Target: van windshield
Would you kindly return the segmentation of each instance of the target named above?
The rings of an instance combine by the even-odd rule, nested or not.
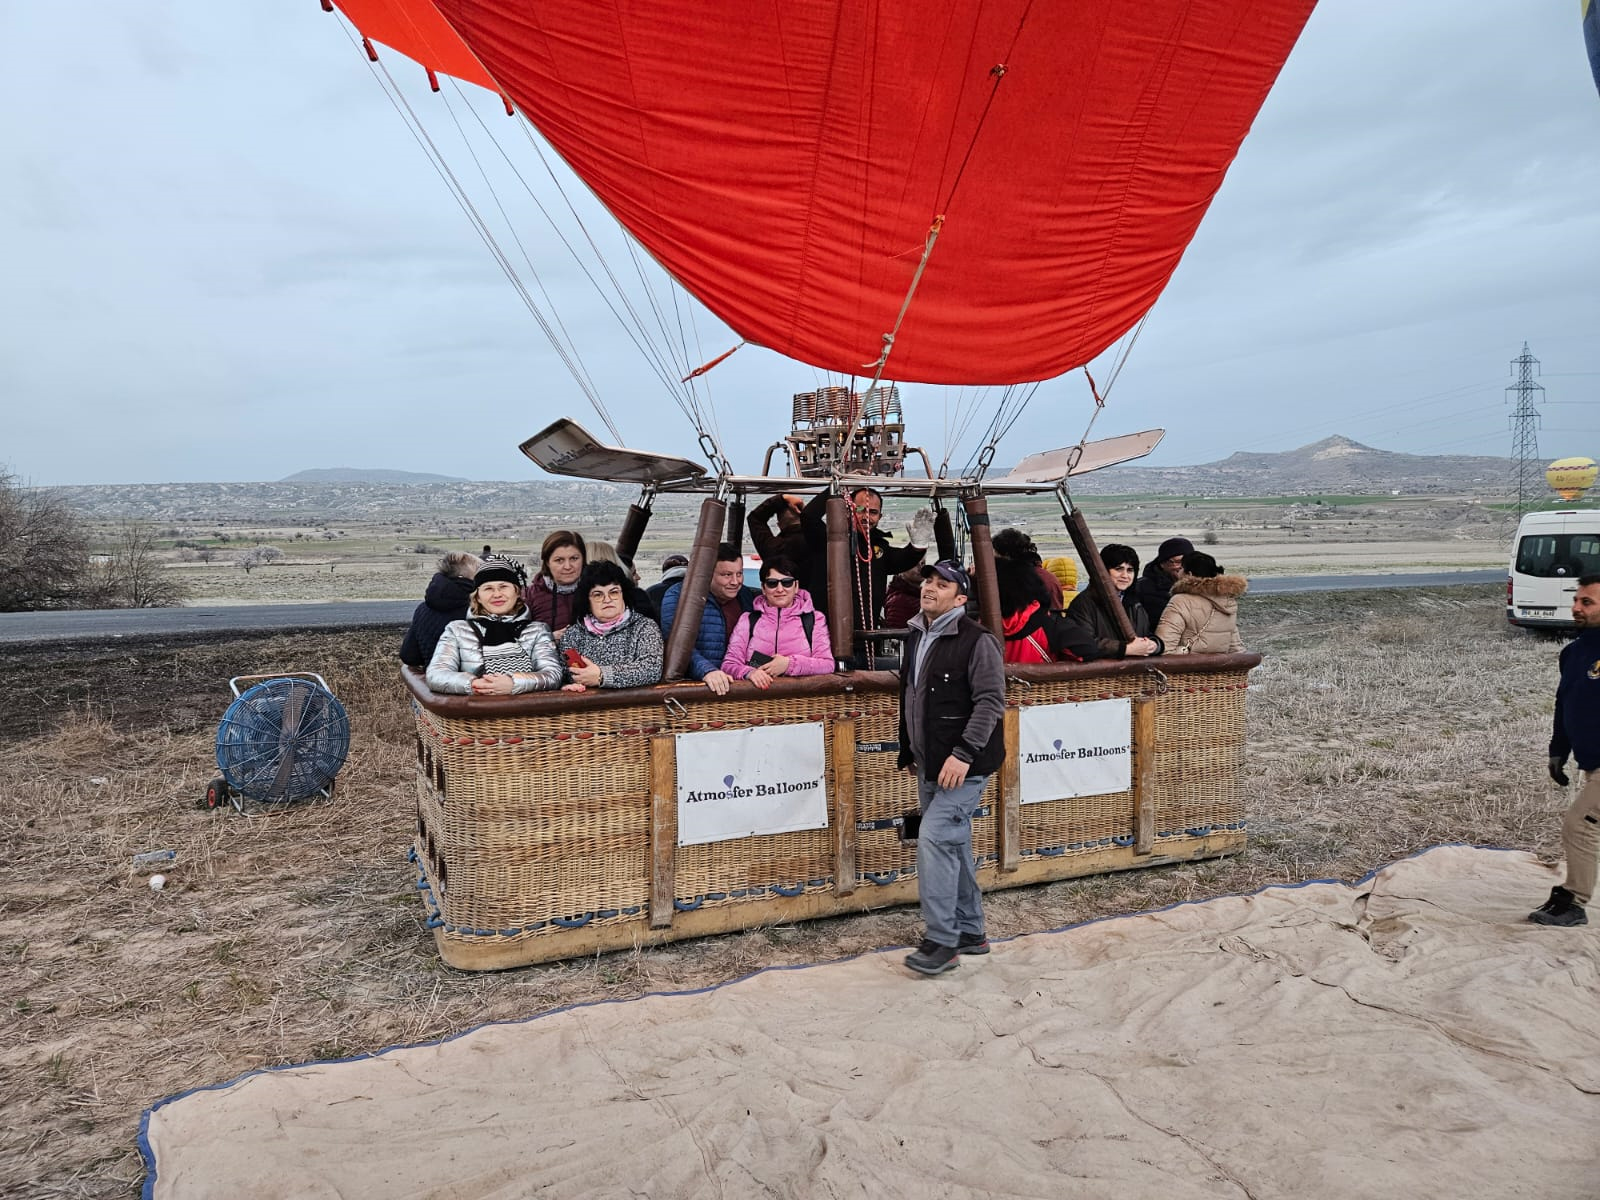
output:
[[[1572,578],[1592,574],[1600,574],[1600,535],[1589,533],[1537,534],[1524,536],[1518,543],[1515,571],[1520,574],[1541,578]]]

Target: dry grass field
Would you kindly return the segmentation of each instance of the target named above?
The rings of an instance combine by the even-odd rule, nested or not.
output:
[[[574,528],[587,539],[614,540],[625,509],[576,497],[566,499],[567,508],[532,512],[420,508],[398,488],[392,511],[301,517],[299,525],[273,523],[260,513],[240,512],[198,524],[192,513],[133,506],[130,518],[147,522],[156,538],[157,558],[195,605],[419,598],[440,554],[447,550],[479,551],[484,544],[532,562],[543,536],[558,525]],[[1469,496],[1353,496],[1184,499],[1175,497],[1087,495],[1081,503],[1098,543],[1129,543],[1147,558],[1164,538],[1181,533],[1210,550],[1229,568],[1252,576],[1474,569],[1504,566],[1515,519],[1509,512]],[[654,581],[662,556],[688,549],[698,513],[694,496],[661,496],[636,557],[644,581]],[[1073,554],[1056,501],[1034,496],[992,499],[994,528],[1016,525],[1029,530],[1045,557]],[[910,498],[891,498],[882,526],[898,541],[918,503]],[[124,518],[95,517],[96,548],[109,550]],[[276,549],[282,557],[245,571],[236,560],[263,545]]]
[[[10,651],[0,663],[0,853],[6,866],[0,893],[0,1079],[8,1118],[0,1129],[0,1195],[134,1197],[143,1174],[135,1143],[141,1110],[164,1096],[264,1066],[364,1053],[561,1005],[718,983],[772,964],[818,961],[916,940],[916,910],[898,909],[489,975],[461,975],[439,964],[405,862],[412,808],[409,716],[390,658],[399,634],[368,632]],[[1266,597],[1243,605],[1245,642],[1267,654],[1250,694],[1249,851],[1231,859],[1006,891],[989,899],[990,930],[997,937],[1287,881],[1356,875],[1427,845],[1454,840],[1553,852],[1562,795],[1543,774],[1557,642],[1506,629],[1496,587]],[[353,745],[334,800],[242,815],[207,812],[198,802],[213,768],[211,741],[233,673],[295,668],[321,671],[352,712]],[[135,852],[175,848],[165,891],[153,892],[130,864]]]

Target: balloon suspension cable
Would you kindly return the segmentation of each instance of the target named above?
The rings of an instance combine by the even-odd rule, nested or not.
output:
[[[729,488],[728,480],[732,473],[731,466],[713,434],[702,424],[697,424],[698,443],[701,450],[718,476],[718,497],[722,499]]]
[[[572,377],[614,438],[620,443],[624,441],[582,364],[560,336],[470,197],[460,179],[445,161],[444,155],[367,37],[357,35],[342,21],[341,28],[362,53],[375,80],[402,120],[492,256]]]
[[[1064,517],[1070,517],[1075,509],[1069,493],[1065,475],[1057,484],[1055,490],[1055,495],[1061,508]]]

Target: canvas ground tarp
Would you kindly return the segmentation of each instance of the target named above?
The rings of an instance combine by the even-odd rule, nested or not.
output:
[[[937,979],[912,978],[893,951],[808,968],[767,971],[720,988],[561,1011],[371,1058],[264,1072],[158,1104],[147,1117],[148,1193],[158,1198],[639,1196],[1034,1197],[1132,1200],[1405,1198],[1591,1200],[1600,1195],[1600,929],[1548,930],[1523,921],[1559,877],[1524,853],[1446,846],[1387,867],[1358,884],[1318,883],[1199,903],[1015,939]]]

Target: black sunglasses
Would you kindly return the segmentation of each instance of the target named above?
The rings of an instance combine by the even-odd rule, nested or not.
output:
[[[776,577],[769,577],[763,580],[763,586],[767,588],[774,588],[794,586],[797,582],[796,577],[781,576]]]

